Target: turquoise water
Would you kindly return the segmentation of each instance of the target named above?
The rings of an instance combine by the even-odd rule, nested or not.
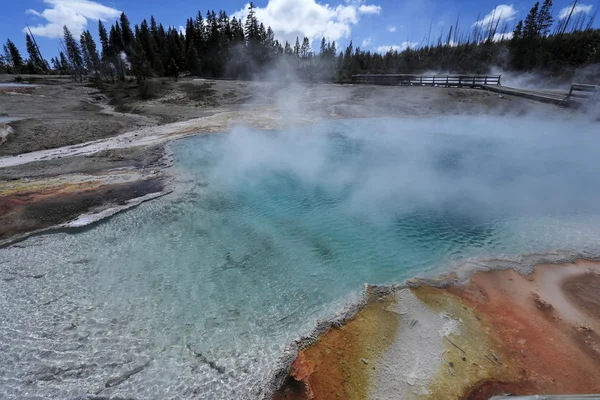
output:
[[[237,127],[231,133],[188,138],[172,144],[176,168],[182,175],[174,194],[140,206],[87,229],[38,236],[2,250],[3,266],[25,275],[45,274],[42,279],[19,279],[1,284],[0,317],[7,322],[0,327],[0,346],[5,370],[0,372],[0,387],[11,387],[7,398],[21,398],[25,390],[41,396],[66,397],[103,390],[102,394],[135,396],[141,398],[253,398],[288,342],[310,331],[318,318],[332,316],[345,302],[357,300],[364,283],[397,283],[416,275],[432,275],[448,271],[450,266],[472,258],[511,257],[530,252],[546,252],[561,248],[594,253],[600,238],[600,165],[595,160],[599,149],[595,125],[586,122],[534,121],[525,119],[456,117],[424,119],[338,121],[270,133]],[[62,376],[60,381],[40,379],[39,365],[66,366],[84,363],[86,374]],[[148,362],[146,369],[119,385],[105,389],[106,380]]]

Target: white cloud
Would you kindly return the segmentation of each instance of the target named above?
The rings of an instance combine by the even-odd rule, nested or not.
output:
[[[324,37],[328,40],[338,40],[349,36],[353,25],[357,25],[362,15],[380,14],[382,8],[377,5],[367,5],[357,0],[347,2],[334,7],[319,3],[315,0],[269,0],[265,8],[255,8],[256,18],[266,26],[271,26],[277,37],[281,42],[287,40],[294,44],[296,36],[301,39],[306,36],[311,40],[318,40]],[[248,12],[248,3],[244,8],[231,15],[244,20]]]
[[[513,32],[507,32],[503,33],[495,33],[493,39],[494,42],[497,42],[503,40],[508,40],[512,39],[513,35]]]
[[[472,26],[480,26],[486,28],[491,24],[495,24],[499,21],[501,23],[514,20],[514,19],[518,12],[512,5],[502,4],[495,7],[490,13],[485,16],[480,20],[475,22]]]
[[[377,5],[360,5],[358,8],[359,13],[366,14],[379,14],[381,11],[381,7]]]
[[[388,26],[387,29],[388,31],[394,33],[392,32],[396,32],[397,28],[394,26]]]
[[[373,42],[371,37],[366,37],[362,42],[361,47],[366,47],[370,46]]]
[[[63,36],[63,26],[66,25],[74,35],[78,35],[87,28],[88,20],[104,20],[114,18],[120,15],[121,11],[110,7],[105,6],[95,1],[87,0],[42,0],[51,7],[40,12],[30,9],[26,10],[26,13],[45,19],[46,23],[31,28],[32,33],[39,36],[51,38],[58,38]]]
[[[572,16],[573,15],[580,13],[590,14],[594,6],[590,5],[582,4],[577,4],[573,10]],[[571,13],[572,5],[569,6],[564,8],[560,10],[559,15],[559,19],[564,19],[568,17]]]
[[[377,52],[382,53],[386,53],[389,51],[396,51],[400,52],[407,49],[408,48],[415,48],[418,44],[418,42],[412,42],[406,41],[398,45],[392,45],[380,46],[377,48]]]
[[[397,45],[390,45],[386,46],[380,46],[377,48],[377,52],[382,53],[386,53],[389,51],[401,51],[401,46]]]

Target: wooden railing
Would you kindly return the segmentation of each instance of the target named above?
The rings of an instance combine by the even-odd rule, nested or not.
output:
[[[356,83],[384,85],[428,86],[438,86],[455,87],[470,86],[495,85],[500,85],[501,75],[422,75],[400,74],[361,74],[351,76]]]
[[[570,101],[585,102],[594,102],[600,100],[600,86],[595,85],[572,83],[571,87],[569,92],[563,101],[564,104]]]

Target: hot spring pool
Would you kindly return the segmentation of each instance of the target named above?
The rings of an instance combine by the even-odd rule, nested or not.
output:
[[[193,137],[172,143],[176,168],[182,175],[176,192],[85,229],[40,235],[1,250],[0,264],[24,277],[0,282],[0,389],[4,398],[42,397],[63,398],[92,393],[151,398],[253,398],[288,342],[312,330],[317,318],[328,317],[360,295],[363,283],[397,283],[416,275],[436,275],[465,260],[495,257],[511,258],[526,253],[565,249],[596,256],[600,235],[600,200],[597,126],[590,123],[501,118],[447,118],[331,121],[274,133],[237,128],[230,133]],[[143,370],[108,389],[106,381],[143,365]]]

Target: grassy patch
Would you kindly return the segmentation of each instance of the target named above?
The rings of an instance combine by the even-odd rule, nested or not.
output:
[[[139,84],[131,81],[127,82],[118,81],[113,83],[104,83],[99,87],[95,86],[104,94],[108,97],[110,105],[115,106],[115,111],[119,112],[128,113],[134,111],[133,103],[137,101],[144,101],[159,98],[165,95],[170,90],[171,86],[168,82],[162,79],[149,79]]]
[[[237,96],[237,92],[234,90],[229,90],[222,94],[223,98],[228,99],[232,99],[236,97]]]
[[[213,97],[216,93],[216,91],[210,87],[212,87],[212,83],[205,83],[199,84],[187,83],[180,86],[182,90],[190,100],[200,102],[213,102]]]

